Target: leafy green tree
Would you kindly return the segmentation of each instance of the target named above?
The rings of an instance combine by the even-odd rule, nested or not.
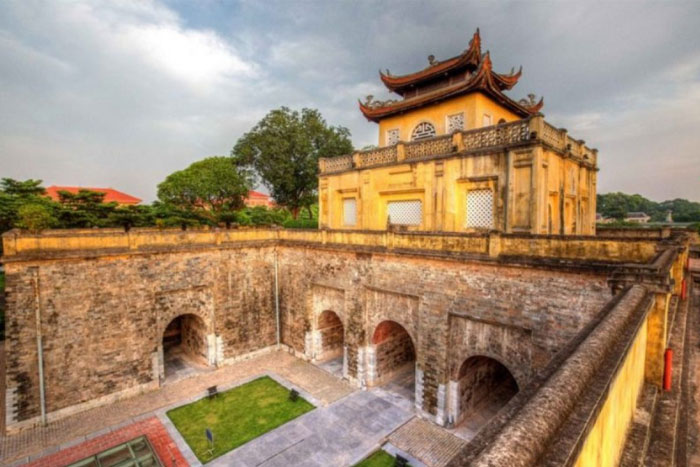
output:
[[[41,180],[28,179],[24,181],[20,181],[9,178],[3,178],[0,182],[0,190],[6,194],[12,196],[24,197],[35,196],[39,196],[45,194],[45,189],[41,186],[42,182]]]
[[[192,164],[188,168],[170,174],[163,182],[158,185],[158,197],[161,202],[183,211],[197,211],[214,221],[219,213],[230,211],[242,208],[251,184],[251,174],[249,170],[239,166],[230,157],[217,156],[207,158]]]
[[[59,220],[62,227],[67,228],[79,228],[106,227],[110,226],[108,219],[113,214],[117,207],[117,203],[103,203],[105,193],[81,189],[76,193],[72,193],[64,190],[58,192],[60,208],[59,211]]]
[[[349,129],[338,126],[329,126],[317,110],[304,108],[301,112],[293,111],[286,107],[270,111],[251,131],[242,136],[236,143],[232,151],[232,157],[239,163],[253,168],[256,174],[265,186],[269,188],[272,196],[278,204],[289,209],[296,219],[301,208],[308,207],[316,201],[316,192],[318,185],[318,161],[320,157],[331,157],[353,152]]]
[[[37,232],[53,227],[56,223],[56,219],[50,209],[45,206],[45,205],[37,203],[30,203],[19,206],[18,213],[18,220],[16,226],[22,228]]]

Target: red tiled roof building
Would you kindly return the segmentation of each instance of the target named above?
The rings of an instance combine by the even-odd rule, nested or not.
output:
[[[46,195],[55,201],[60,201],[59,191],[65,191],[73,194],[77,194],[81,190],[103,193],[105,194],[103,201],[106,203],[115,202],[120,205],[137,205],[142,201],[141,199],[111,188],[82,187],[74,186],[57,186],[53,185],[46,188]]]

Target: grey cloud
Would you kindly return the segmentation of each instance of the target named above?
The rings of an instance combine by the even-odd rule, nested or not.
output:
[[[150,200],[155,196],[155,185],[169,173],[207,155],[228,153],[235,140],[269,110],[282,105],[319,108],[330,123],[350,127],[356,147],[377,142],[376,125],[366,122],[357,109],[357,99],[369,94],[385,96],[376,72],[382,67],[399,74],[426,67],[428,53],[443,59],[463,51],[476,26],[481,28],[483,40],[499,71],[523,65],[525,75],[511,94],[517,99],[530,92],[545,96],[546,119],[601,149],[600,191],[621,190],[639,192],[657,199],[680,196],[700,199],[700,158],[696,153],[700,73],[696,32],[700,24],[699,2],[630,2],[620,3],[564,2],[346,2],[296,1],[223,3],[219,2],[50,3],[20,0],[0,3],[0,157],[7,176],[43,178],[47,183],[111,185]]]

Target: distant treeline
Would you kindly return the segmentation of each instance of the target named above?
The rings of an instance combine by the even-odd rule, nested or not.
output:
[[[650,216],[652,222],[662,222],[666,220],[667,214],[671,210],[673,222],[700,222],[700,203],[686,200],[687,199],[678,199],[656,202],[648,199],[638,194],[631,195],[619,192],[614,193],[597,194],[597,212],[608,218],[623,219],[631,212],[643,212]]]
[[[54,201],[46,196],[40,180],[31,180],[21,181],[5,178],[0,181],[0,233],[15,228],[19,228],[36,231],[53,228],[121,227],[127,230],[133,227],[180,227],[215,226],[230,227],[235,225],[252,226],[277,225],[294,228],[304,227],[311,228],[317,226],[317,205],[299,212],[298,218],[294,219],[289,210],[283,208],[245,207],[234,210],[222,210],[216,211],[196,206],[185,208],[159,201],[149,205],[121,206],[116,203],[103,203],[104,193],[82,190],[75,194],[65,191],[59,192],[60,200]]]

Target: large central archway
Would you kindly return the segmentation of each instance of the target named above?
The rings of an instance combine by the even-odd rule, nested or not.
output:
[[[415,396],[415,369],[416,353],[414,344],[410,335],[402,325],[394,321],[387,320],[378,324],[372,335],[372,344],[374,348],[374,372],[371,383],[375,385],[381,385],[386,389],[409,400],[413,401]]]
[[[175,317],[165,328],[162,339],[164,374],[164,381],[169,382],[199,372],[209,367],[209,347],[207,337],[207,327],[205,322],[198,316],[194,314],[185,314]]]
[[[498,413],[519,390],[517,382],[509,370],[497,360],[484,356],[472,356],[463,362],[458,372],[457,419],[454,421],[458,431],[465,439],[470,439],[477,433],[479,429]]]

